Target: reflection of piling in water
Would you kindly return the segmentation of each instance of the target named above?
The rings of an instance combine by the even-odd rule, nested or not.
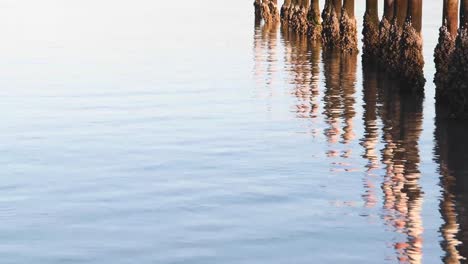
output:
[[[341,74],[341,56],[339,52],[324,49],[323,54],[325,80],[324,103],[324,114],[326,118],[326,123],[330,126],[324,132],[330,144],[335,144],[339,142],[339,138],[341,131],[340,122],[340,113],[343,108],[340,92]],[[335,155],[336,151],[330,151],[331,155]]]
[[[324,132],[330,144],[336,144],[339,142],[347,146],[354,138],[354,131],[353,122],[355,115],[355,87],[357,63],[357,53],[351,54],[342,53],[337,50],[323,50],[323,56],[325,79],[324,104],[324,113],[326,121],[329,126]],[[328,151],[328,155],[333,157],[339,155],[339,152],[335,149]],[[342,158],[347,158],[351,155],[351,150],[345,150],[341,154]]]
[[[379,28],[378,5],[378,0],[366,0],[366,11],[364,16],[363,35],[363,57],[368,60],[374,60],[377,58],[379,51],[379,43],[380,45],[379,36]]]
[[[466,162],[468,159],[468,141],[466,137],[468,130],[467,124],[452,120],[447,119],[443,109],[438,108],[437,111],[435,136],[436,140],[435,155],[435,159],[439,165],[439,171],[441,175],[440,182],[442,189],[442,199],[440,205],[440,209],[444,222],[440,229],[443,240],[440,245],[446,253],[444,259],[445,263],[466,263],[468,256],[468,183],[466,179],[468,178],[468,166]]]
[[[258,22],[262,20],[264,20],[266,24],[267,23],[275,23],[279,22],[280,16],[278,11],[277,0],[255,0],[254,2],[255,16],[255,20]]]
[[[278,24],[265,24],[261,25],[257,24],[255,28],[254,43],[254,72],[255,78],[258,82],[259,86],[271,86],[274,81],[275,72],[277,72],[277,60],[278,62],[277,53],[277,36]]]
[[[386,173],[382,187],[384,194],[384,218],[388,225],[392,226],[396,232],[406,234],[405,241],[396,242],[394,245],[398,260],[404,263],[421,263],[422,251],[422,239],[423,227],[421,217],[421,212],[423,196],[419,181],[420,176],[419,165],[420,160],[418,143],[422,128],[422,106],[423,98],[416,96],[409,96],[400,92],[396,84],[384,79],[380,79],[379,86],[380,115],[383,123],[383,137],[385,146],[382,152],[382,161],[386,168]]]
[[[372,177],[375,176],[372,171],[379,167],[379,162],[376,148],[379,141],[378,137],[379,135],[377,121],[377,97],[378,92],[377,88],[378,84],[377,67],[371,63],[363,65],[363,91],[364,111],[363,115],[364,129],[364,136],[361,143],[365,150],[363,157],[368,160],[366,167],[366,177],[364,181],[365,194],[362,196],[365,202],[365,206],[368,208],[374,207],[377,202],[377,196]]]
[[[296,106],[296,113],[299,118],[315,118],[318,114],[319,104],[318,100],[319,92],[319,76],[320,50],[321,52],[320,46],[309,42],[307,36],[290,31],[283,28],[281,32],[284,40],[286,50],[285,53],[285,59],[291,78],[290,82],[294,85],[293,95],[297,98],[298,102]]]
[[[356,113],[355,110],[355,85],[356,81],[357,61],[357,54],[347,54],[345,53],[341,55],[341,61],[340,65],[341,69],[341,90],[343,102],[344,107],[342,117],[344,121],[343,133],[342,138],[344,144],[350,143],[355,137],[353,123],[354,118]]]
[[[350,53],[357,52],[358,48],[357,47],[358,42],[357,35],[357,23],[355,17],[355,0],[344,0],[341,14],[340,25],[340,42],[341,50],[346,53]]]
[[[439,103],[443,100],[444,94],[444,90],[443,86],[448,82],[449,64],[451,63],[453,54],[455,47],[455,40],[457,35],[458,25],[458,12],[459,0],[444,0],[443,5],[443,16],[442,25],[439,31],[439,37],[438,44],[435,49],[434,57],[434,61],[436,65],[436,74],[434,80],[436,84],[436,95]]]

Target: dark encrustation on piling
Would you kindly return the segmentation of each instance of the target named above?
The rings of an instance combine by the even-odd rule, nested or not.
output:
[[[353,53],[358,51],[357,23],[355,16],[355,0],[344,0],[341,14],[340,25],[340,41],[341,51],[347,53]]]
[[[436,86],[436,95],[437,103],[441,103],[446,100],[446,92],[445,87],[449,80],[449,66],[453,59],[453,55],[455,48],[455,41],[457,36],[458,26],[458,12],[459,0],[444,0],[443,5],[443,16],[442,25],[439,31],[439,39],[434,54],[434,60],[436,67],[436,73],[434,79]]]
[[[309,40],[313,41],[317,41],[321,39],[322,27],[320,12],[319,0],[311,0],[310,6],[307,17],[308,25],[308,36]]]
[[[391,43],[390,34],[392,23],[394,18],[394,14],[395,8],[394,9],[395,0],[384,0],[384,14],[382,19],[380,23],[379,33],[379,37],[380,45],[378,51],[378,56],[377,61],[382,65],[386,65],[389,57],[388,51],[389,53],[389,47]]]
[[[262,20],[266,23],[275,23],[279,22],[280,18],[279,12],[278,11],[277,0],[255,0],[254,3],[255,14],[255,18],[256,22],[260,22]]]
[[[300,34],[306,34],[308,31],[308,20],[307,16],[308,14],[308,10],[309,0],[297,0],[297,4],[292,12],[291,17],[290,25],[293,30]]]
[[[400,74],[401,52],[400,48],[402,33],[402,29],[406,18],[407,10],[407,0],[395,0],[393,5],[394,9],[393,17],[389,32],[388,46],[382,47],[386,55],[384,65],[387,72],[394,76],[399,76]]]
[[[451,115],[457,118],[468,118],[468,0],[461,0],[460,9],[460,28],[455,43],[455,49],[453,53],[452,61],[449,66],[449,77],[445,90],[444,96],[450,108]]]
[[[408,8],[406,20],[404,24],[401,39],[401,57],[400,61],[401,77],[405,85],[404,89],[408,89],[414,92],[420,92],[424,89],[425,81],[423,69],[424,67],[424,59],[422,51],[423,49],[423,42],[421,33],[422,25],[422,10],[423,0],[408,0]]]
[[[366,0],[366,11],[364,16],[363,35],[363,58],[370,59],[375,61],[378,55],[379,50],[380,46],[379,35],[379,28],[378,5],[378,0]]]
[[[325,0],[325,5],[322,14],[323,23],[322,24],[322,40],[325,48],[330,48],[338,46],[340,43],[340,23],[339,14],[342,12],[336,9],[337,5],[341,7],[341,0]]]

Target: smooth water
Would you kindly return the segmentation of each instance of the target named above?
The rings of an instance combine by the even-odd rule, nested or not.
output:
[[[437,41],[442,6],[438,1],[426,1],[424,11],[424,48],[427,84],[425,100],[419,100],[393,92],[394,84],[372,65],[362,66],[361,55],[344,57],[307,43],[304,39],[278,28],[254,25],[252,1],[71,0],[2,0],[0,22],[0,63],[1,109],[0,142],[2,174],[0,185],[0,263],[354,263],[463,263],[468,254],[468,162],[468,125],[435,119],[432,53]],[[364,13],[364,5],[359,1],[356,11],[359,17]]]

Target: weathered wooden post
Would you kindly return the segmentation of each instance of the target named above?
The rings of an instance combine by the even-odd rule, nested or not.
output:
[[[333,0],[333,5],[335,10],[337,14],[338,19],[339,18],[341,17],[342,7],[342,1],[344,0]]]
[[[259,23],[262,19],[267,23],[275,23],[279,21],[280,17],[278,12],[277,1],[278,0],[255,0],[254,3],[255,13],[255,17],[256,23]]]
[[[292,3],[292,0],[284,0],[284,2],[281,9],[281,14],[280,14],[282,22],[287,23],[285,24],[289,23],[289,20]]]
[[[262,1],[260,0],[255,0],[254,3],[255,19],[256,24],[260,23],[262,19]]]
[[[310,0],[298,0],[298,4],[297,9],[296,7],[292,16],[292,20],[291,25],[292,23],[292,28],[297,32],[301,34],[303,34],[307,33],[308,29],[308,20],[307,18],[309,3]]]
[[[422,52],[423,48],[423,42],[421,34],[422,24],[422,12],[423,0],[409,0],[408,5],[407,18],[405,22],[401,39],[401,71],[403,80],[410,90],[416,92],[420,92],[424,89],[425,81],[423,70],[424,64],[424,60]]]
[[[391,22],[393,20],[394,14],[394,10],[395,10],[394,6],[395,0],[385,0],[384,3],[384,18],[388,20],[387,21]]]
[[[464,0],[461,0],[460,11],[460,27],[466,27],[468,24],[468,1]]]
[[[280,21],[280,15],[278,7],[278,0],[268,0],[268,5],[270,13],[271,21],[269,22],[276,23]]]
[[[378,53],[380,40],[379,42],[379,28],[378,5],[378,0],[366,0],[366,11],[364,16],[363,39],[363,48],[364,50],[363,54],[364,58],[368,59],[372,59],[376,60]]]
[[[355,17],[355,0],[344,0],[343,5],[340,22],[340,43],[342,52],[346,52],[351,53],[359,51],[357,47],[358,42],[357,37],[357,23]]]
[[[400,48],[402,32],[402,27],[406,19],[408,2],[409,0],[395,0],[393,5],[394,9],[393,15],[394,14],[392,23],[390,28],[388,44],[385,48],[386,58],[385,66],[388,72],[393,75],[399,75],[400,71],[401,61],[400,62],[401,56],[400,57],[401,52]]]
[[[442,95],[439,90],[438,102],[445,103],[449,106],[450,115],[459,118],[468,118],[468,0],[460,0],[460,28],[455,43],[455,47],[451,61],[449,64],[449,74],[447,83],[442,86],[443,91]]]
[[[340,41],[340,26],[339,21],[340,17],[339,17],[335,6],[339,4],[341,9],[341,0],[326,0],[324,9],[322,13],[322,17],[323,21],[322,26],[322,40],[324,44],[327,48],[338,46]]]
[[[320,11],[319,0],[311,0],[310,6],[307,17],[308,23],[308,35],[310,40],[315,41],[319,40],[321,36],[322,26],[320,14]]]
[[[437,102],[441,103],[445,96],[444,86],[448,83],[449,77],[449,66],[453,59],[453,53],[455,49],[455,41],[457,36],[458,26],[458,12],[459,0],[444,0],[443,5],[443,16],[442,25],[439,32],[439,40],[434,53],[434,61],[436,65],[436,73],[434,79],[436,86],[436,94]]]
[[[388,63],[389,57],[389,48],[391,44],[390,34],[392,26],[391,22],[392,23],[394,19],[394,13],[395,9],[394,5],[396,0],[384,0],[384,13],[380,25],[379,37],[380,41],[380,47],[378,51],[378,62],[384,65]]]

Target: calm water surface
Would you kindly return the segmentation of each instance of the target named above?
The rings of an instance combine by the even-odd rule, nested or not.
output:
[[[362,263],[463,263],[468,254],[468,163],[468,126],[435,118],[432,52],[436,44],[441,10],[439,1],[426,1],[424,12],[426,95],[422,100],[392,92],[396,85],[372,65],[362,65],[361,55],[347,56],[325,51],[280,28],[254,25],[252,1],[201,1],[99,0],[63,1],[1,0],[0,84],[1,106],[0,142],[2,174],[0,184],[0,253],[3,263]],[[362,17],[364,6],[360,2],[355,11]]]

